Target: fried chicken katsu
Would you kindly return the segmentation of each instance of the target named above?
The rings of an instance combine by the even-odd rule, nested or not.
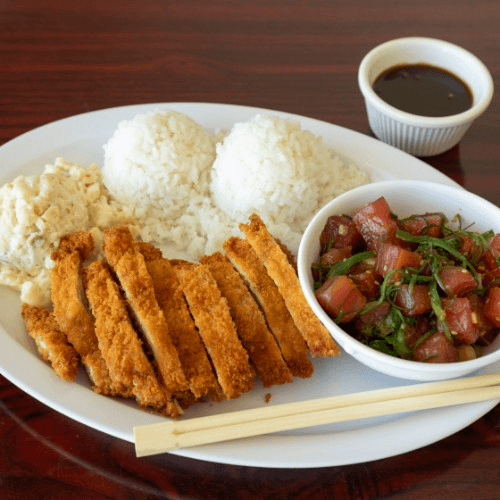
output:
[[[111,227],[104,231],[102,246],[95,244],[91,232],[77,232],[63,238],[52,256],[55,265],[51,272],[52,309],[22,305],[23,320],[41,355],[64,380],[74,380],[80,363],[85,367],[94,391],[107,395],[133,398],[140,407],[173,418],[179,417],[192,403],[209,398],[214,401],[236,398],[253,389],[257,375],[265,387],[292,382],[294,376],[305,378],[313,374],[313,365],[309,356],[336,356],[339,352],[338,347],[305,302],[297,277],[294,257],[285,245],[273,238],[260,218],[254,214],[241,228],[247,238],[231,237],[223,245],[223,250],[200,258],[198,262],[164,258],[161,250],[151,243],[136,241],[127,226]]]
[[[308,356],[307,346],[302,336],[298,330],[274,281],[270,278],[266,270],[248,241],[233,236],[225,242],[223,246],[229,260],[245,280],[264,313],[269,328],[278,343],[284,359],[293,375],[301,377],[310,377],[313,372],[313,366]]]
[[[227,300],[237,331],[244,346],[248,353],[253,364],[265,387],[292,381],[293,377],[284,360],[275,338],[269,330],[262,312],[239,274],[226,257],[219,252],[207,256],[201,257],[200,262],[207,265],[210,272],[214,278],[222,294]]]
[[[158,379],[142,347],[142,343],[132,325],[124,302],[107,266],[101,259],[89,265],[85,270],[84,279],[85,288],[92,312],[95,318],[95,329],[101,351],[106,362],[112,380],[125,388],[123,395],[134,396],[141,407],[153,409],[160,413],[173,417],[178,417],[182,412],[179,406],[167,389]]]
[[[148,272],[145,261],[129,229],[124,226],[110,228],[105,232],[103,247],[105,257],[116,275],[127,299],[128,304],[139,327],[151,350],[166,388],[172,395],[181,396],[189,391],[189,386],[180,361],[179,356],[169,333],[166,319],[157,302],[151,277]]]
[[[47,308],[22,304],[22,317],[28,333],[34,340],[40,354],[44,360],[49,362],[56,373],[63,379],[69,381],[73,381],[77,374],[80,361],[78,354],[71,344],[68,342],[67,337],[60,329],[51,311]]]
[[[205,264],[196,264],[175,260],[173,264],[191,312],[213,365],[220,384],[227,399],[239,397],[243,393],[249,391],[254,386],[255,373],[249,362],[248,354],[242,345],[237,333],[226,299],[222,296],[215,280]]]
[[[340,349],[327,330],[321,323],[309,306],[302,291],[296,272],[290,264],[287,256],[283,251],[280,245],[269,232],[259,215],[253,214],[248,224],[240,224],[240,228],[264,265],[268,273],[274,281],[285,301],[286,305],[298,328],[306,341],[313,356],[336,356],[340,354]]]

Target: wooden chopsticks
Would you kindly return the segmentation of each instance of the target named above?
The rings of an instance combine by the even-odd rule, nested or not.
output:
[[[171,450],[295,429],[413,411],[463,404],[500,398],[500,373],[486,375],[362,392],[351,394],[240,411],[186,420],[172,421],[134,427],[135,450],[138,457],[166,452]]]

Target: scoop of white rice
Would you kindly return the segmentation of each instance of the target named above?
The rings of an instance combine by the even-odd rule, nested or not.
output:
[[[268,225],[271,232],[283,241],[293,252],[297,252],[301,236],[308,222],[318,208],[334,196],[366,181],[368,177],[354,166],[347,166],[326,147],[321,138],[301,129],[298,123],[272,116],[257,115],[252,121],[235,124],[228,134],[211,135],[189,117],[177,112],[163,110],[136,116],[131,120],[121,122],[104,148],[103,182],[113,197],[130,211],[130,216],[141,221],[140,237],[145,241],[153,241],[169,249],[167,254],[197,260],[201,255],[220,250],[223,242],[232,235],[241,235],[238,225],[246,221],[252,212],[257,212]]]
[[[159,110],[144,114],[140,114],[132,119],[120,122],[114,134],[104,147],[105,158],[103,168],[103,181],[112,196],[117,200],[132,209],[136,217],[170,219],[180,216],[194,198],[201,196],[206,198],[210,169],[215,157],[214,141],[200,125],[184,114],[168,110]]]
[[[258,213],[275,234],[296,251],[301,234],[316,211],[327,202],[339,194],[368,181],[368,176],[353,165],[347,165],[323,142],[322,138],[302,129],[298,122],[273,116],[257,115],[250,121],[235,124],[222,143],[217,145],[217,155],[212,169],[211,190],[216,204],[234,219],[245,221],[252,212]]]

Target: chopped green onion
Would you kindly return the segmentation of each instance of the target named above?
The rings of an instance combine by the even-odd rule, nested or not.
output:
[[[401,270],[396,269],[391,271],[385,276],[384,280],[380,286],[380,293],[379,298],[375,301],[370,302],[360,311],[359,315],[361,315],[372,310],[381,304],[385,299],[386,301],[386,296],[388,292],[388,287],[391,291],[390,284],[390,280],[393,274]]]
[[[433,311],[436,316],[438,323],[442,324],[444,328],[445,334],[449,340],[453,340],[451,334],[449,330],[444,311],[441,305],[441,300],[438,292],[437,285],[436,281],[432,281],[429,287],[429,291],[431,299],[431,304]]]
[[[398,307],[392,306],[388,316],[386,318],[386,322],[393,332],[390,336],[386,337],[386,339],[395,349],[399,356],[404,357],[408,356],[412,351],[407,347],[404,332],[404,326],[406,323],[405,319]]]
[[[426,340],[432,336],[438,330],[434,329],[431,329],[419,337],[415,343],[414,348],[414,350]]]
[[[438,238],[426,236],[415,236],[403,231],[397,231],[395,236],[405,241],[416,243],[436,248],[441,248],[460,261],[464,266],[469,268],[474,277],[478,283],[481,284],[481,278],[473,266],[466,257],[456,250],[455,245],[451,244],[451,242]]]
[[[327,274],[326,279],[328,279],[336,275],[343,275],[347,274],[350,269],[355,265],[360,263],[374,256],[374,251],[367,251],[365,252],[361,252],[334,264],[329,270]]]

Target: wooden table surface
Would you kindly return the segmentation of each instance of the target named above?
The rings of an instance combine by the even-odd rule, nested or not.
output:
[[[436,37],[459,44],[479,56],[492,72],[496,87],[500,87],[500,3],[496,0],[398,0],[316,0],[301,2],[292,0],[216,1],[124,0],[79,1],[55,0],[1,0],[0,9],[0,145],[47,122],[89,111],[128,104],[182,101],[228,103],[262,107],[313,117],[370,135],[362,98],[357,86],[357,67],[364,54],[377,44],[393,38],[412,35]],[[0,376],[0,499],[206,499],[378,499],[494,499],[500,496],[500,405],[453,436],[406,454],[369,463],[313,469],[269,469],[209,463],[168,454],[136,459],[133,445],[79,424],[37,401]],[[441,156],[425,159],[429,164],[495,204],[500,204],[500,101],[496,93],[489,108],[473,125],[459,145]]]

